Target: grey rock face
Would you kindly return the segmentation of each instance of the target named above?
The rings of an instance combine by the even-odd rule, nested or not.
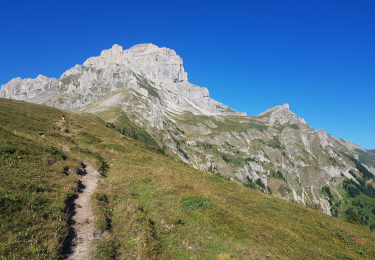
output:
[[[187,73],[184,71],[182,59],[177,55],[175,51],[167,48],[160,48],[152,44],[141,44],[134,46],[128,50],[124,51],[122,47],[115,44],[111,49],[102,51],[101,55],[98,57],[89,58],[83,65],[97,68],[103,68],[110,64],[124,65],[131,68],[136,73],[145,75],[150,80],[156,83],[168,83],[187,82]]]
[[[256,117],[259,121],[267,124],[271,126],[274,125],[279,124],[283,125],[288,124],[294,124],[301,123],[306,124],[305,120],[304,119],[297,116],[291,111],[289,109],[289,105],[287,104],[283,104],[285,105],[275,107],[267,110]]]
[[[160,48],[152,44],[139,44],[125,51],[121,46],[115,44],[111,49],[102,51],[100,56],[90,58],[81,65],[76,66],[63,73],[59,79],[49,78],[40,75],[35,79],[24,79],[16,78],[1,87],[0,97],[22,100],[45,104],[68,110],[77,109],[97,100],[122,90],[129,89],[148,95],[150,91],[166,106],[172,110],[176,108],[189,111],[195,114],[232,114],[238,112],[210,98],[208,90],[192,84],[188,82],[182,59],[177,55],[175,51],[167,48]],[[243,111],[240,115],[246,115]]]
[[[21,79],[20,77],[12,79],[10,82],[5,85],[3,85],[0,91],[0,97],[5,98],[11,98],[17,100],[27,100],[33,98],[37,96],[42,92],[46,91],[50,89],[54,86],[57,81],[55,78],[50,78],[40,75],[34,79],[27,78],[29,79]]]

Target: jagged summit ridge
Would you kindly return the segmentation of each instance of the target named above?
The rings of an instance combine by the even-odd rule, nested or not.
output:
[[[206,115],[234,113],[240,115],[247,115],[243,113],[239,113],[223,104],[214,100],[209,97],[209,91],[205,88],[188,83],[187,74],[184,70],[182,58],[173,50],[165,47],[161,48],[152,44],[138,44],[126,50],[116,44],[109,49],[102,51],[100,56],[88,58],[82,65],[77,65],[63,73],[59,79],[49,78],[23,79],[13,80],[1,87],[0,97],[8,98],[46,104],[52,106],[68,110],[76,109],[125,89],[131,89],[151,99],[156,97],[159,101],[153,100],[159,105],[166,106],[173,110],[177,107],[176,112],[180,109],[192,112],[194,114],[202,114]]]
[[[36,96],[45,89],[47,89],[51,87],[54,82],[58,81],[54,78],[49,78],[40,74],[34,79],[29,78],[23,79],[19,77],[13,79],[6,84],[1,86],[0,93],[0,97],[17,99],[21,100],[30,99]]]
[[[83,63],[84,66],[90,66],[100,68],[112,63],[132,67],[135,72],[146,75],[146,77],[156,83],[187,82],[187,74],[184,70],[182,59],[177,55],[175,51],[167,48],[159,48],[158,46],[151,44],[139,44],[134,46],[127,50],[123,50],[121,46],[115,44],[111,49],[102,51],[100,56],[90,58]]]

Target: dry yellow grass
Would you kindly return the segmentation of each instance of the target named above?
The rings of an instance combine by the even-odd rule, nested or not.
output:
[[[218,260],[230,260],[231,258],[229,254],[226,254],[220,253],[217,257]]]

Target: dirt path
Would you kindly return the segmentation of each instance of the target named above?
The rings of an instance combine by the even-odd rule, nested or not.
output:
[[[95,191],[97,184],[98,179],[100,174],[90,163],[84,162],[83,165],[84,168],[81,174],[80,179],[82,183],[81,188],[82,192],[78,194],[78,198],[74,202],[76,206],[75,209],[75,213],[72,219],[72,229],[70,243],[68,246],[68,260],[83,260],[89,258],[89,250],[91,241],[100,235],[95,233],[94,226],[95,219],[92,211],[91,204],[91,194]]]

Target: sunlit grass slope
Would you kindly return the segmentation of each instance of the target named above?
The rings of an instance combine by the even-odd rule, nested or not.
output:
[[[360,226],[351,224],[308,208],[275,198],[226,180],[219,176],[196,170],[171,158],[148,149],[145,144],[121,135],[89,118],[52,108],[23,102],[0,99],[0,215],[1,219],[0,236],[0,259],[57,259],[68,231],[69,212],[66,200],[78,192],[78,179],[74,173],[82,161],[89,160],[103,173],[97,189],[93,196],[94,212],[97,218],[95,225],[102,233],[102,238],[95,241],[92,254],[93,259],[375,259],[375,233]],[[67,116],[64,124],[60,119],[62,112]]]
[[[73,139],[68,136],[62,136],[59,132],[55,132],[53,128],[60,128],[54,123],[61,118],[62,113],[56,109],[22,102],[0,99],[0,237],[0,259],[41,259],[45,258],[50,259],[57,258],[61,251],[63,242],[68,231],[67,221],[69,216],[66,201],[77,192],[78,178],[68,172],[72,169],[80,168],[80,161],[62,151],[62,145],[73,144]],[[43,133],[45,138],[40,137]]]

